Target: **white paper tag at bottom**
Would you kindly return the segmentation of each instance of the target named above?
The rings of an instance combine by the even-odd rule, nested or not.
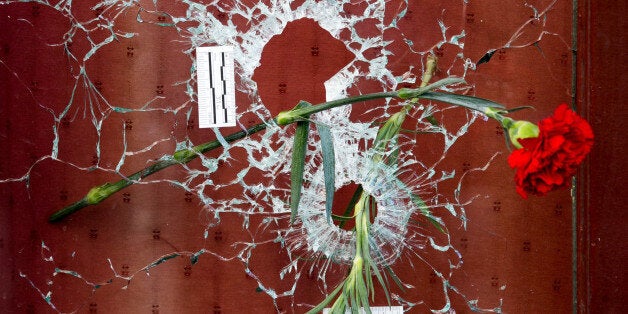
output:
[[[403,314],[403,307],[401,306],[377,306],[375,307],[370,307],[371,313],[374,314]],[[323,310],[323,314],[327,314],[331,313],[330,308],[326,308]],[[361,314],[366,313],[362,307],[359,312]],[[344,313],[351,313],[351,312],[350,308]]]

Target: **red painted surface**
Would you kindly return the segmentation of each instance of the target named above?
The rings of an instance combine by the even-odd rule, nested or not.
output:
[[[580,1],[578,12],[578,104],[581,111],[591,123],[596,136],[596,144],[593,148],[588,162],[580,173],[580,187],[578,191],[578,309],[578,313],[624,313],[628,311],[626,300],[626,265],[628,261],[628,251],[624,243],[627,236],[626,195],[625,190],[626,170],[628,166],[625,154],[628,143],[624,133],[628,112],[625,105],[627,78],[625,33],[626,22],[622,14],[627,8],[624,2],[613,5],[594,1]]]
[[[53,46],[68,28],[68,21],[47,7],[31,4],[14,4],[0,7],[0,152],[0,179],[20,177],[31,168],[29,182],[9,182],[0,184],[0,307],[14,313],[52,312],[35,287],[46,293],[52,280],[52,300],[60,311],[123,313],[155,312],[204,313],[238,313],[245,308],[264,313],[276,311],[269,296],[255,291],[258,283],[244,273],[244,265],[236,258],[226,261],[204,254],[193,267],[187,256],[174,258],[144,274],[141,268],[171,252],[196,252],[203,248],[229,256],[233,251],[231,243],[250,240],[239,215],[222,215],[219,227],[210,228],[207,240],[202,237],[211,215],[206,215],[195,196],[166,183],[135,185],[92,208],[85,208],[59,224],[48,224],[47,215],[84,195],[94,185],[120,179],[114,172],[80,170],[95,164],[114,169],[123,151],[122,130],[126,132],[127,150],[142,149],[157,139],[164,139],[147,152],[127,157],[120,173],[129,174],[144,167],[147,161],[173,152],[176,143],[188,137],[197,144],[215,137],[186,118],[188,108],[195,118],[194,102],[178,113],[146,112],[113,113],[105,120],[99,138],[90,120],[77,111],[58,123],[42,104],[59,114],[67,104],[75,76],[79,74],[78,63],[65,57],[62,46]],[[502,299],[505,313],[572,313],[572,204],[568,191],[558,191],[547,197],[522,201],[512,186],[512,170],[506,166],[507,151],[495,123],[477,123],[454,148],[443,165],[460,171],[482,165],[497,151],[501,152],[487,172],[465,177],[465,195],[487,194],[466,208],[470,226],[464,231],[452,220],[452,241],[464,256],[463,268],[454,274],[451,282],[482,307],[497,306]],[[496,100],[512,107],[531,103],[537,110],[518,113],[514,117],[535,121],[549,114],[558,103],[571,101],[571,3],[559,2],[552,9],[545,30],[558,35],[545,35],[538,45],[515,49],[500,49],[520,25],[527,25],[523,34],[514,44],[532,43],[542,30],[535,21],[525,24],[532,11],[517,0],[498,5],[470,1],[469,5],[411,2],[405,17],[398,22],[399,29],[383,34],[393,52],[388,63],[396,76],[410,70],[420,76],[422,55],[410,53],[400,41],[402,33],[413,41],[415,51],[433,50],[442,60],[436,79],[444,77],[458,50],[451,46],[432,47],[441,37],[436,19],[442,19],[454,35],[465,29],[465,56],[477,62],[489,49],[498,49],[491,60],[467,75],[476,95]],[[622,58],[622,41],[609,35],[621,29],[621,9],[585,2],[580,9],[581,21],[579,41],[578,97],[580,110],[589,116],[598,140],[584,173],[586,190],[580,189],[579,264],[582,268],[578,288],[582,313],[622,312],[625,250],[616,250],[623,231],[621,188],[625,161],[621,157],[625,140],[618,131],[624,120],[622,84],[604,84],[610,78],[625,80],[621,61],[607,67],[610,57]],[[181,51],[187,48],[172,29],[137,23],[134,13],[117,19],[116,24],[141,35],[107,45],[85,64],[91,82],[109,102],[136,109],[158,95],[154,108],[165,108],[186,102],[185,89],[170,83],[187,79],[191,62]],[[355,57],[308,19],[288,24],[284,35],[271,39],[254,78],[260,86],[260,96],[273,113],[293,107],[300,98],[315,103],[324,100],[323,82]],[[422,313],[443,305],[442,288],[429,269],[407,257],[394,267],[399,277],[418,288],[410,291],[412,299],[425,299],[426,305],[419,305],[411,312]],[[290,288],[278,279],[278,273],[288,260],[280,246],[271,242],[257,249],[249,267],[278,290]],[[276,307],[289,312],[305,312],[300,303],[314,304],[323,298],[312,277],[302,280],[293,305],[287,299],[280,299]],[[216,175],[217,182],[229,182],[245,164],[244,153],[234,150],[235,161]],[[439,139],[427,138],[415,152],[429,160],[437,157]],[[39,159],[49,154],[53,140],[52,125],[60,128],[59,160]],[[187,172],[177,165],[150,178],[183,180]],[[95,290],[81,279],[66,275],[51,276],[55,268],[76,270],[88,281],[104,285]],[[354,94],[380,91],[380,86],[365,78],[351,90]],[[356,31],[363,35],[381,36],[374,21],[364,20]],[[88,5],[75,3],[75,16],[82,21],[97,14]],[[90,45],[80,35],[70,48],[78,55],[85,55]],[[390,21],[403,1],[388,1],[386,23]],[[346,15],[360,16],[366,8],[358,4],[345,6]],[[236,187],[204,193],[218,197],[243,192]],[[462,314],[469,311],[460,298],[452,295],[454,308]],[[380,46],[363,52],[368,60],[381,56]],[[373,120],[357,107],[351,117],[361,121]],[[182,11],[181,3],[161,4],[160,10]],[[210,9],[217,18],[232,2]],[[80,105],[90,96],[79,91],[74,101]],[[248,126],[260,121],[249,115],[240,122]],[[273,234],[261,233],[255,241],[272,240]],[[238,29],[248,28],[246,19],[236,19]],[[113,274],[135,275],[131,283]],[[238,102],[250,102],[249,95],[237,94]],[[99,140],[102,153],[98,159],[95,146]],[[254,172],[246,179],[263,180]],[[367,74],[369,65],[362,63],[360,70]],[[380,292],[376,304],[386,304]],[[440,268],[447,261],[433,261]],[[288,87],[281,94],[279,83]],[[202,167],[196,160],[189,167]],[[286,178],[277,178],[287,188]],[[104,99],[91,95],[95,103]],[[351,35],[341,32],[339,40]],[[343,268],[334,275],[341,278]]]

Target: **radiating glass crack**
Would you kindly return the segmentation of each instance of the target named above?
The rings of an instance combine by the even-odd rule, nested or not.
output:
[[[45,40],[45,44],[63,50],[72,82],[68,98],[61,105],[37,96],[14,64],[0,58],[0,64],[11,80],[19,81],[42,110],[53,116],[52,125],[46,125],[53,138],[48,152],[34,160],[32,166],[21,173],[0,178],[2,184],[21,182],[28,186],[34,166],[49,160],[57,161],[86,174],[98,169],[124,178],[130,158],[140,157],[167,143],[178,149],[190,148],[201,143],[187,136],[177,138],[169,133],[145,134],[147,145],[129,147],[127,140],[133,130],[128,116],[161,113],[165,122],[194,124],[193,107],[196,103],[194,51],[198,46],[233,45],[237,81],[236,90],[246,100],[238,104],[238,123],[243,130],[251,116],[266,122],[272,117],[268,106],[261,101],[253,74],[260,64],[265,44],[292,22],[302,18],[311,18],[345,46],[356,57],[324,84],[327,100],[343,98],[371,83],[386,91],[417,82],[414,69],[423,69],[425,57],[445,46],[455,51],[448,63],[438,67],[447,74],[466,77],[478,64],[488,62],[498,49],[518,49],[538,44],[548,36],[559,36],[544,28],[556,1],[541,9],[529,4],[535,29],[527,21],[499,46],[492,48],[481,62],[472,61],[465,53],[466,30],[453,31],[441,17],[430,17],[442,34],[424,50],[399,28],[400,21],[408,14],[408,1],[332,1],[306,0],[295,6],[284,0],[254,1],[177,1],[176,5],[165,1],[98,1],[88,9],[97,12],[89,17],[78,14],[86,10],[81,2],[49,1],[0,1],[0,8],[9,8],[25,2],[62,17],[68,28],[60,37]],[[73,269],[58,267],[53,258],[55,249],[42,244],[40,260],[55,266],[49,286],[38,286],[28,273],[19,273],[54,311],[66,311],[55,307],[55,298],[69,298],[73,296],[51,295],[55,277],[69,276],[79,279],[94,293],[102,286],[118,280],[132,281],[137,274],[148,273],[177,257],[188,257],[193,265],[204,255],[222,262],[240,261],[242,269],[275,304],[283,298],[300,311],[315,306],[294,299],[297,289],[312,289],[328,293],[336,284],[333,272],[347,267],[355,253],[355,234],[327,221],[325,214],[325,188],[319,139],[313,136],[309,140],[303,191],[297,223],[289,226],[289,188],[273,179],[289,177],[293,130],[270,125],[262,135],[231,143],[212,156],[201,156],[198,164],[181,166],[184,177],[142,180],[143,188],[165,182],[195,195],[203,203],[207,225],[202,236],[205,240],[227,214],[239,214],[242,221],[242,233],[247,239],[234,241],[228,254],[206,247],[194,252],[170,252],[124,274],[113,266],[117,261],[108,260],[111,270],[111,278],[89,278]],[[378,124],[349,118],[355,109],[348,105],[311,116],[312,124],[330,127],[335,151],[335,190],[351,184],[361,185],[376,200],[377,210],[369,240],[373,259],[382,270],[404,259],[413,260],[414,267],[433,270],[447,304],[431,310],[435,313],[452,313],[450,295],[455,294],[465,299],[471,311],[501,313],[501,303],[481,309],[472,294],[453,286],[450,279],[463,263],[463,257],[450,238],[419,219],[425,219],[426,213],[412,200],[415,195],[422,198],[437,224],[466,228],[468,221],[465,209],[477,196],[462,198],[463,177],[472,171],[486,171],[495,155],[483,165],[463,174],[446,164],[448,154],[481,115],[456,108],[422,101],[410,113],[412,130],[402,132],[396,143],[399,153],[398,162],[391,165],[373,162],[374,151],[369,149],[377,133]],[[124,40],[138,39],[146,35],[138,31],[144,24],[165,28],[177,34],[176,46],[191,64],[180,80],[164,83],[166,88],[177,90],[183,97],[157,96],[132,103],[114,103],[103,90],[99,70],[92,67],[95,59],[107,54],[106,50]],[[252,265],[255,254],[270,244],[279,244],[287,261],[278,275],[286,285],[275,287]],[[66,154],[67,144],[77,140],[62,131],[64,123],[86,121],[96,140],[84,144],[94,151],[93,163],[88,165]],[[425,289],[404,281],[403,286],[414,293],[393,293],[393,299],[407,310],[425,303],[420,293]],[[403,48],[417,60],[401,71],[392,68],[391,60],[398,60],[392,51],[393,39],[391,33],[403,42]],[[108,124],[114,124],[121,151],[115,160],[105,160],[104,141],[111,141],[111,134],[103,131]],[[399,103],[379,100],[359,114],[375,114],[385,118],[400,109]],[[359,33],[360,24],[373,19],[376,36]],[[426,137],[437,148],[428,152],[437,156],[426,160],[421,149]],[[17,15],[10,20],[21,27],[31,27],[35,22]],[[457,93],[471,92],[473,82],[445,89]],[[238,169],[233,177],[220,176],[222,166]],[[319,286],[310,288],[303,284],[305,276],[313,276]],[[448,260],[448,267],[437,266],[431,253]],[[363,7],[359,14],[350,14],[345,11],[356,3]],[[458,121],[447,119],[452,113],[462,118]],[[523,36],[527,31],[537,31],[537,36]],[[88,47],[80,50],[74,48],[82,43]],[[136,53],[129,45],[127,55]],[[182,115],[185,121],[173,122]]]

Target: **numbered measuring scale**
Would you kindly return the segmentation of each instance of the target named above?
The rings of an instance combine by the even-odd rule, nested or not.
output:
[[[212,47],[200,47],[196,48],[196,62],[198,97],[199,128],[203,128],[236,126],[235,91],[234,65],[233,54],[233,47],[229,46],[214,46]]]

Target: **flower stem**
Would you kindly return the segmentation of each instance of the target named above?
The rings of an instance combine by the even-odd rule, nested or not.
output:
[[[190,162],[200,155],[222,146],[218,139],[198,145],[192,148],[176,151],[173,155],[164,158],[158,162],[112,184],[108,183],[98,186],[92,188],[84,198],[52,214],[49,218],[49,222],[56,222],[61,220],[71,214],[87,206],[97,204],[119,191],[156,172],[176,164],[184,164]],[[274,119],[257,124],[246,130],[237,132],[224,137],[225,141],[229,143],[249,136],[265,129],[268,124],[275,123],[281,126],[293,123],[308,115],[344,105],[371,100],[387,98],[395,98],[399,97],[397,90],[392,92],[383,92],[361,95],[322,103],[314,106],[282,112]]]
[[[354,194],[354,198],[359,194],[359,200],[350,202],[354,207],[353,215],[355,222],[356,251],[349,275],[344,279],[342,292],[331,307],[331,313],[338,314],[345,313],[347,305],[351,307],[352,312],[355,312],[362,307],[369,313],[368,293],[374,294],[371,274],[375,273],[381,279],[380,275],[371,260],[371,255],[369,243],[371,209],[371,202],[376,202],[360,185]],[[402,125],[409,111],[423,93],[431,89],[427,87],[437,67],[437,57],[429,56],[419,89],[403,90],[395,96],[404,99],[409,99],[400,111],[390,116],[378,131],[373,146],[377,153],[372,157],[374,162],[378,163],[383,160],[389,144],[398,136]],[[450,81],[446,80],[439,84],[446,84]],[[387,289],[382,280],[383,289]],[[321,303],[316,309],[325,305]],[[453,79],[452,83],[458,82]],[[395,162],[395,159],[388,162]],[[373,207],[373,215],[375,211]]]
[[[98,186],[92,188],[84,198],[52,214],[49,218],[49,222],[56,222],[77,211],[87,206],[97,204],[119,191],[135,183],[148,176],[161,170],[176,164],[188,163],[202,154],[222,146],[218,140],[207,142],[189,149],[180,150],[156,163],[112,184],[108,183]],[[246,137],[263,130],[267,127],[268,122],[264,122],[253,126],[245,131],[240,131],[224,137],[225,141],[229,143]]]
[[[391,92],[382,92],[362,95],[356,96],[335,100],[312,106],[282,112],[278,114],[275,120],[278,125],[282,126],[290,124],[312,114],[333,108],[349,104],[371,100],[386,98],[394,98],[399,97],[398,91]]]
[[[370,249],[368,239],[370,228],[369,214],[371,197],[366,191],[361,192],[359,201],[354,205],[355,228],[354,233],[356,237],[356,251],[350,271],[342,284],[342,290],[331,307],[331,313],[336,314],[344,314],[348,304],[353,313],[355,309],[363,308],[368,309],[369,305],[368,301],[369,293],[373,291],[372,282],[370,279],[371,274]],[[314,310],[307,313],[313,314]]]
[[[253,126],[245,131],[240,131],[229,135],[224,138],[226,142],[233,142],[263,130],[270,124],[275,124],[283,126],[302,120],[312,114],[340,106],[371,100],[390,98],[408,99],[421,98],[451,102],[449,95],[430,91],[446,85],[460,83],[462,79],[451,77],[439,81],[433,84],[414,89],[403,88],[397,91],[372,93],[325,102],[317,105],[300,108],[298,107],[288,111],[280,112],[275,118]],[[119,191],[158,171],[176,164],[184,164],[207,152],[222,146],[217,139],[191,148],[177,151],[171,156],[166,157],[158,162],[112,184],[108,183],[92,188],[84,198],[52,214],[49,218],[49,222],[56,222],[77,211],[87,206],[97,204]],[[404,111],[409,110],[405,107]],[[458,102],[460,100],[452,99]]]

